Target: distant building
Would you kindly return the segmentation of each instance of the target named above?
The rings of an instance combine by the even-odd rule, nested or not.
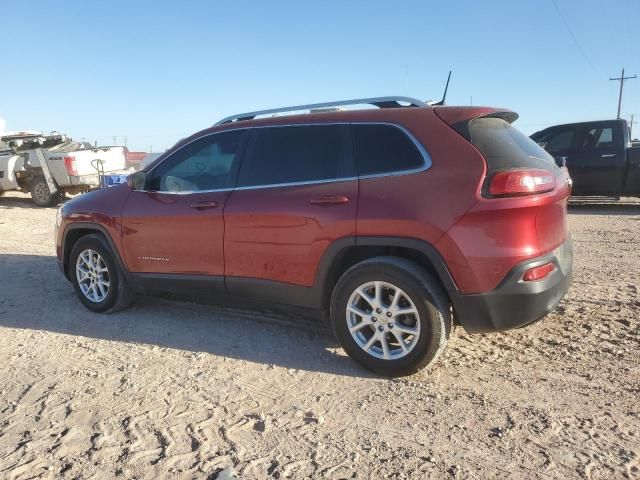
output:
[[[130,152],[127,148],[126,151],[126,157],[128,162],[134,163],[138,163],[142,161],[147,155],[147,152],[131,151]]]

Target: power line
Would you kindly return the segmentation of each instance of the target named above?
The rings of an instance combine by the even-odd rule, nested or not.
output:
[[[638,78],[637,77],[637,75],[626,77],[624,75],[624,69],[623,67],[621,77],[617,78],[611,78],[610,76],[610,81],[619,81],[620,83],[619,98],[618,102],[617,119],[620,119],[621,107],[623,88],[625,80]]]
[[[556,0],[552,0],[552,1],[557,12],[564,24],[567,30],[571,36],[576,46],[582,55],[585,60],[590,66],[593,71],[599,76],[601,74],[598,70],[594,65],[589,59],[584,50],[580,44],[576,36],[572,30],[568,22],[562,13],[557,4]]]

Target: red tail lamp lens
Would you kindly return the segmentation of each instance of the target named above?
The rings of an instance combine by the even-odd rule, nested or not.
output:
[[[489,192],[492,196],[508,196],[527,195],[547,192],[553,190],[556,184],[556,179],[554,174],[546,170],[538,169],[529,169],[525,170],[512,170],[499,172],[494,175],[490,183]]]
[[[543,279],[556,269],[555,264],[552,262],[539,266],[531,268],[524,273],[523,280],[526,281],[534,281]]]
[[[77,169],[76,162],[75,158],[71,156],[66,156],[68,157],[64,157],[64,159],[65,167],[69,176],[77,176]]]

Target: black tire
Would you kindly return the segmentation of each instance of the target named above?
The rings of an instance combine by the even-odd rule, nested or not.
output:
[[[36,176],[31,182],[29,186],[31,196],[35,204],[41,207],[49,207],[59,202],[56,194],[52,194],[46,180],[43,176]]]
[[[107,242],[101,234],[90,234],[80,238],[73,247],[67,267],[70,278],[77,295],[85,307],[94,312],[101,313],[107,312],[112,313],[128,307],[135,298],[134,292],[128,287],[126,279]],[[101,301],[93,301],[82,291],[76,270],[78,256],[87,250],[92,250],[100,255],[108,271],[106,279],[109,283],[107,294]]]
[[[57,204],[55,205],[62,203],[66,200],[66,192],[65,192],[62,190],[58,190],[55,195],[54,204]]]
[[[440,282],[432,275],[418,265],[408,260],[396,257],[376,257],[357,264],[344,273],[335,286],[331,298],[331,321],[334,332],[344,350],[356,361],[369,370],[384,376],[401,376],[408,375],[432,363],[444,349],[451,330],[452,318],[449,299]],[[364,350],[351,335],[347,321],[347,305],[351,296],[361,285],[376,281],[382,281],[398,287],[409,297],[418,313],[420,324],[420,331],[411,350],[400,358],[388,359],[378,358]],[[374,324],[369,328],[380,328],[380,323]],[[381,315],[378,322],[384,322],[385,318]],[[372,336],[377,334],[374,329]],[[388,336],[392,341],[394,337]]]

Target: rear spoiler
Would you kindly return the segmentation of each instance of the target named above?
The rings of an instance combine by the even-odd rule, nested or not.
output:
[[[516,112],[506,109],[498,109],[490,107],[434,107],[434,111],[439,118],[450,126],[466,139],[470,141],[469,124],[472,120],[479,118],[500,118],[509,123],[515,122],[519,116]]]
[[[512,123],[519,117],[517,113],[508,109],[487,107],[442,107],[438,106],[433,108],[437,116],[446,123],[452,126],[463,121],[468,121],[480,117],[495,117],[502,118],[510,123]]]

